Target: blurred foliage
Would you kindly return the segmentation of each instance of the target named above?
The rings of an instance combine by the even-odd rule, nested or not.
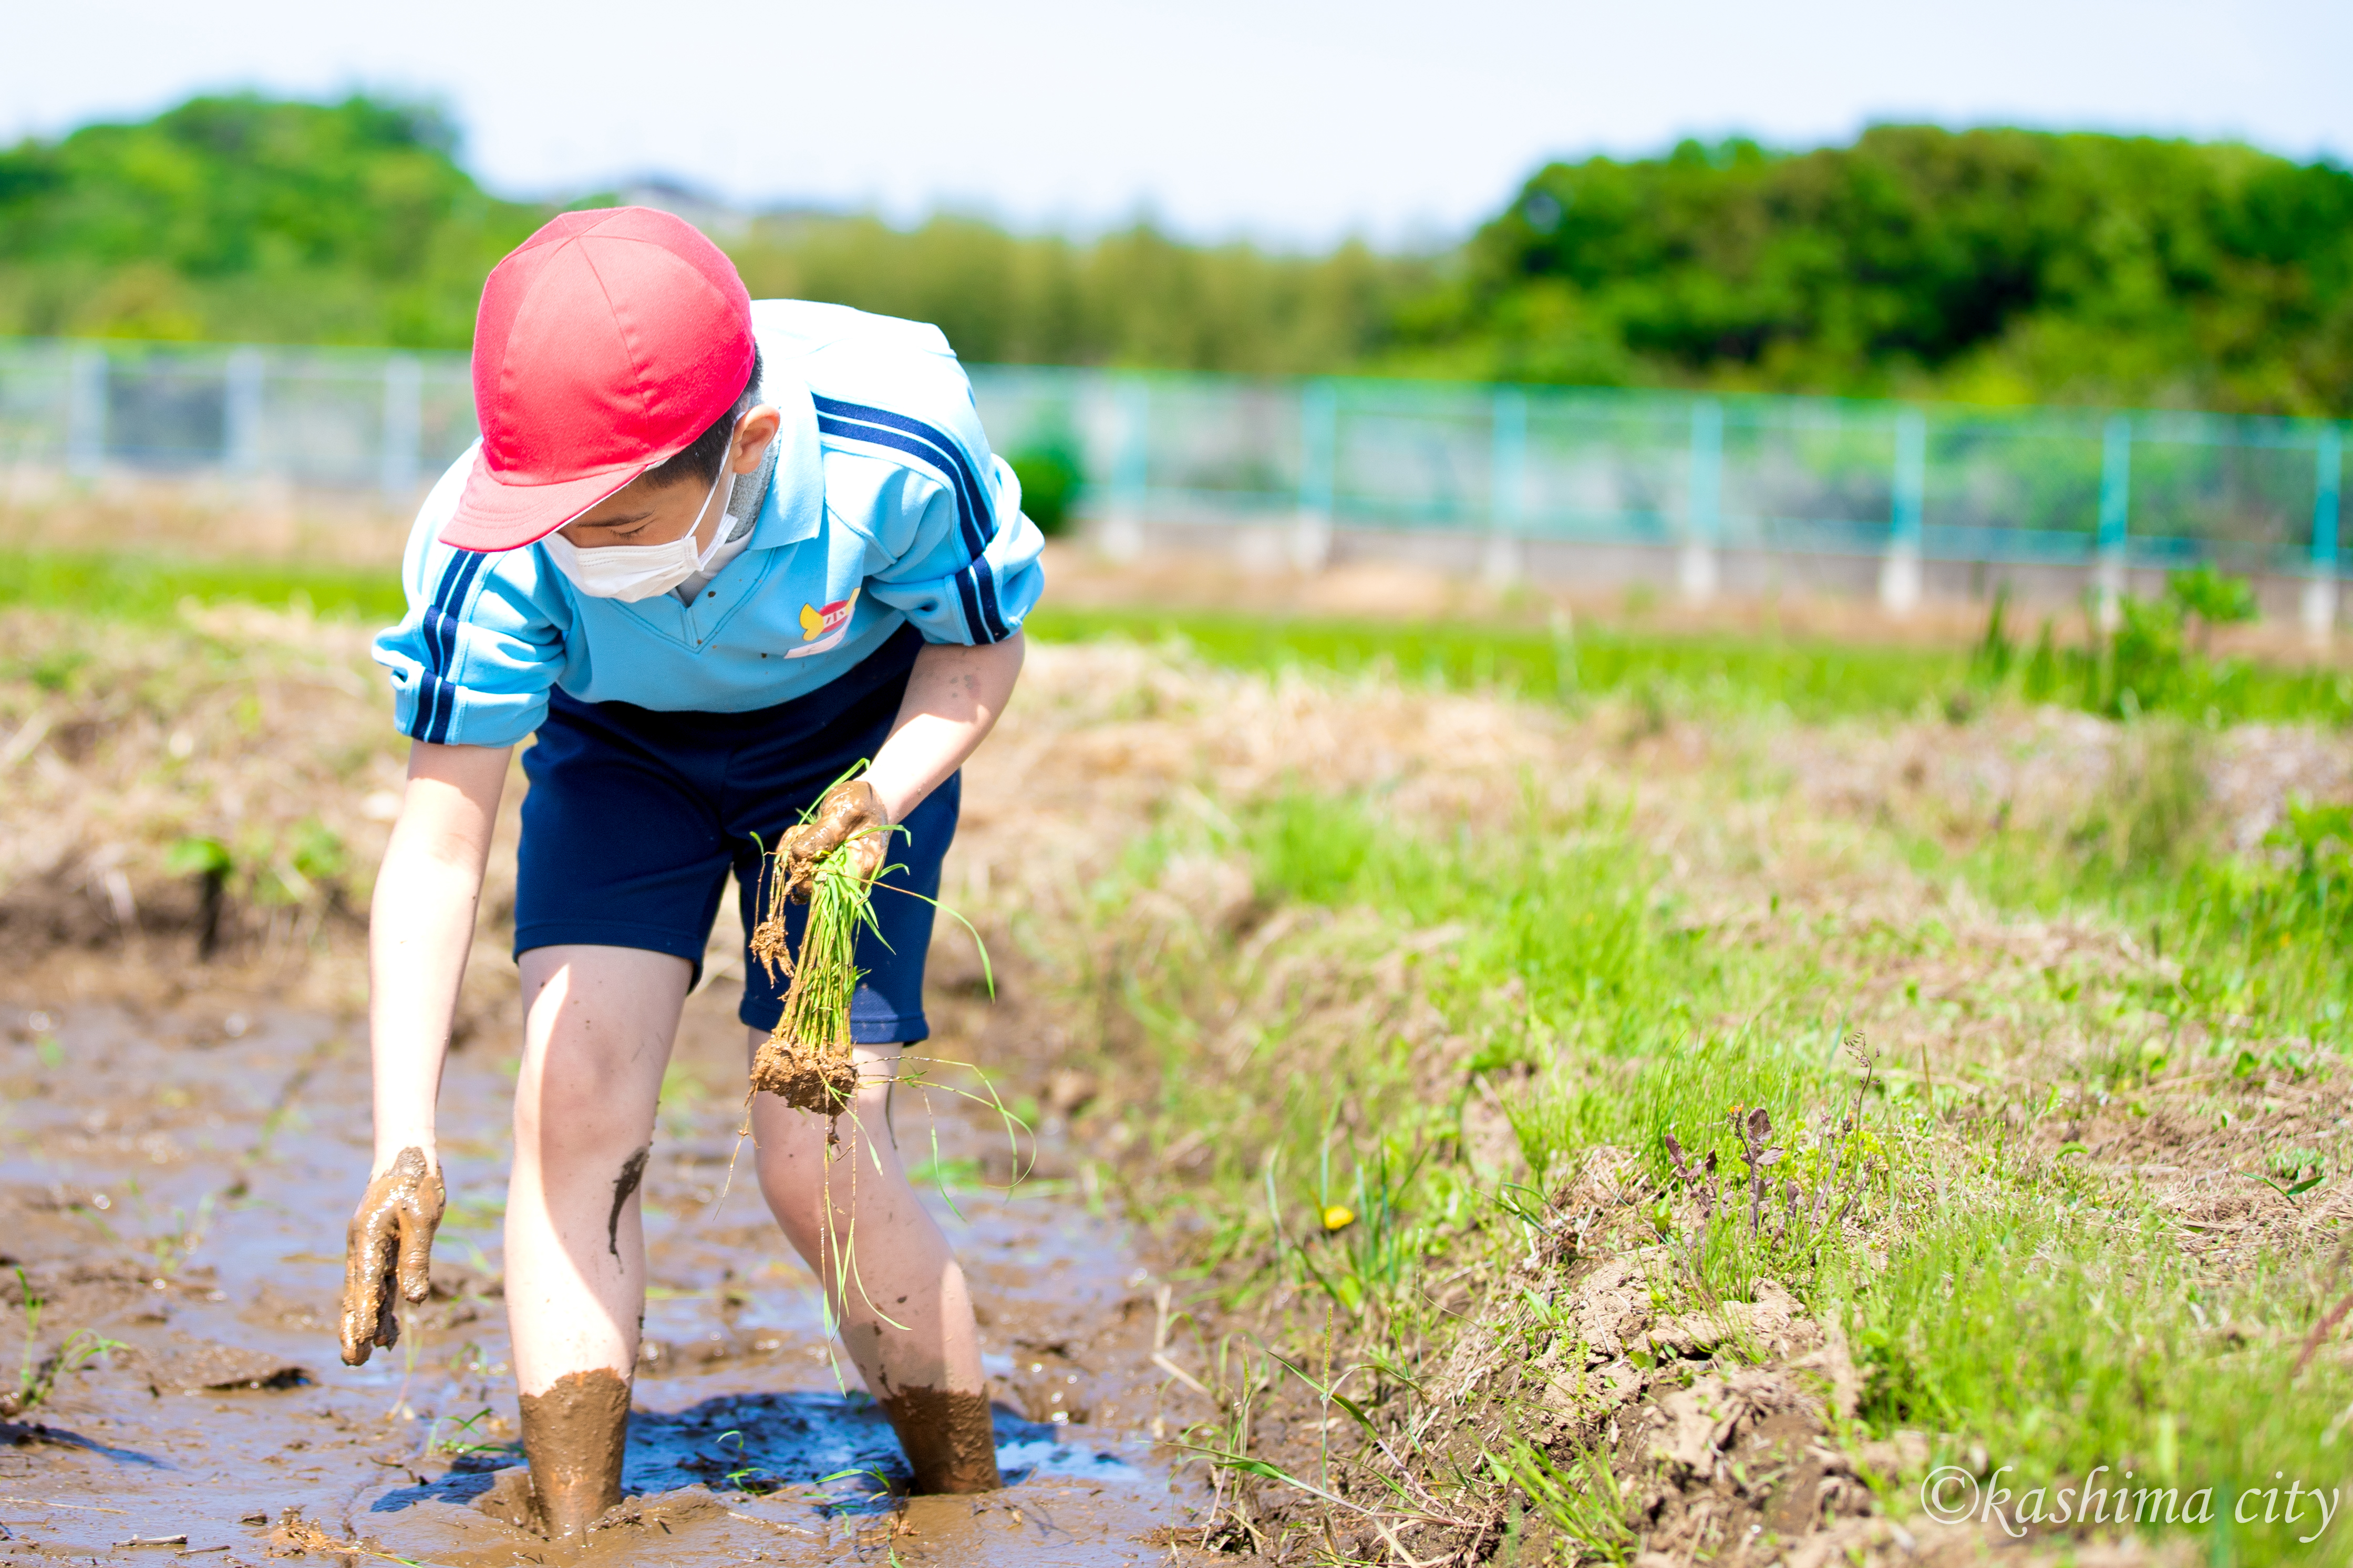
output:
[[[463,347],[470,341],[477,294],[490,266],[546,218],[543,208],[490,198],[453,160],[454,133],[435,110],[355,97],[326,106],[243,96],[199,97],[139,125],[89,125],[51,144],[28,140],[0,154],[0,332],[172,340],[228,340]]]
[[[1876,126],[1848,146],[1781,153],[1744,140],[1682,143],[1664,158],[1549,164],[1469,244],[1460,271],[1400,318],[1401,361],[1426,371],[1488,378],[1592,384],[1677,383],[1858,395],[1928,394],[1975,402],[2122,401],[2306,414],[2342,413],[2353,405],[2353,174],[2328,163],[2302,165],[2240,145],[2010,130]]]
[[[1106,364],[1268,374],[1322,372],[1375,362],[1388,344],[1388,322],[1438,276],[1430,262],[1381,257],[1354,240],[1320,258],[1275,255],[1248,245],[1187,246],[1143,223],[1083,244],[1057,237],[1018,237],[979,219],[943,215],[904,232],[874,218],[797,215],[763,219],[726,244],[754,298],[813,298],[938,324],[965,360],[984,363]]]
[[[1999,700],[2069,705],[2116,717],[2169,712],[2200,723],[2282,722],[2353,725],[2353,670],[2204,657],[2183,644],[2179,604],[2125,597],[2115,635],[2102,633],[2093,615],[2079,644],[2061,645],[2055,620],[2044,619],[2031,656],[2021,657],[2008,626],[2012,608],[2002,600],[1975,648],[1787,638],[1769,634],[1656,632],[1628,625],[1545,628],[1510,621],[1391,621],[1062,605],[1049,598],[1024,623],[1035,638],[1056,642],[1113,637],[1175,645],[1215,665],[1250,669],[1309,668],[1423,683],[1435,689],[1503,691],[1576,706],[1604,698],[1624,701],[1634,732],[1657,733],[1677,716],[1705,721],[1770,710],[1810,723],[1860,717],[1939,714],[1957,726]]]
[[[1008,456],[1021,488],[1022,511],[1049,537],[1067,532],[1072,520],[1071,510],[1083,483],[1082,452],[1075,438],[1066,437],[1039,441]]]
[[[2063,643],[2058,617],[2044,616],[2031,647],[2019,646],[2011,602],[2000,596],[1973,647],[1848,643],[1764,634],[1653,632],[1632,623],[1535,624],[1505,614],[1482,621],[1369,619],[1061,605],[1049,598],[1024,623],[1038,639],[1066,642],[1110,637],[1176,645],[1214,665],[1248,669],[1310,668],[1413,681],[1440,689],[1503,691],[1569,704],[1624,697],[1656,727],[1671,716],[1775,710],[1810,723],[1859,716],[1941,713],[1957,724],[2004,698],[2072,706],[2115,717],[2171,712],[2196,722],[2353,722],[2353,670],[2211,657],[2184,633],[2202,600],[2229,614],[2244,580],[2179,573],[2159,600],[2120,596],[2116,626],[2103,630],[2094,603],[2087,602],[2079,636]],[[156,623],[178,619],[184,607],[238,604],[319,617],[386,623],[405,607],[399,582],[376,568],[279,560],[0,547],[0,607],[69,612],[100,620]],[[1039,499],[1060,458],[1051,447],[1018,453],[1027,513],[1044,527]],[[52,691],[74,686],[88,655],[58,649],[18,674]]]
[[[456,136],[436,110],[358,97],[322,106],[246,95],[198,98],[140,125],[89,125],[53,143],[28,140],[0,154],[0,334],[468,347],[481,280],[494,262],[557,209],[491,198],[455,161]],[[1380,348],[1386,321],[1430,272],[1427,263],[1385,258],[1353,242],[1323,258],[1276,256],[1246,245],[1187,247],[1144,223],[1085,244],[1057,237],[1019,237],[978,219],[942,216],[903,233],[871,217],[784,214],[720,233],[754,296],[822,299],[940,324],[964,357],[978,363],[1091,363],[1278,373],[1357,363]]]
[[[2070,647],[2059,643],[2056,617],[2043,617],[2031,650],[2021,650],[2013,638],[2008,595],[1997,595],[1981,636],[1970,652],[1967,685],[1947,701],[1948,716],[1962,723],[1987,698],[2010,694],[2031,703],[2058,703],[2123,721],[2161,714],[2211,727],[2250,721],[2312,721],[2341,726],[2353,722],[2353,675],[2316,665],[2299,670],[2211,653],[2211,628],[2258,619],[2257,599],[2249,581],[2204,566],[2168,574],[2165,594],[2154,599],[2119,594],[2106,615],[2095,592],[2084,595],[2082,640]]]
[[[2259,603],[2250,580],[2222,573],[2211,563],[2202,563],[2192,569],[2168,574],[2166,599],[2176,606],[2186,620],[2196,627],[2200,654],[2210,650],[2212,627],[2251,622],[2259,618]]]
[[[2006,130],[1877,126],[1845,146],[1787,153],[1743,141],[1683,143],[1661,158],[1554,163],[1535,174],[1506,210],[1448,256],[1384,256],[1354,240],[1318,257],[1179,242],[1144,222],[1090,239],[1017,236],[979,218],[943,215],[904,230],[871,216],[776,213],[716,229],[755,296],[813,298],[936,322],[974,363],[1112,364],[1269,374],[1359,371],[1487,379],[1940,396],[1975,402],[2101,401],[2323,415],[2353,409],[2353,173],[2233,145]],[[97,125],[0,153],[0,333],[466,346],[481,276],[554,208],[489,197],[455,161],[455,135],[437,110],[361,97],[312,105],[247,95],[198,98],[140,125]]]
[[[380,568],[332,565],[321,563],[175,555],[156,551],[30,551],[0,547],[0,606],[74,612],[103,619],[153,622],[175,619],[182,605],[247,604],[268,609],[381,623],[397,620],[406,606],[398,575]],[[62,689],[85,654],[47,678],[37,668],[32,677],[49,689]]]

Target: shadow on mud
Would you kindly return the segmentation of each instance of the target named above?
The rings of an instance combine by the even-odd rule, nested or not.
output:
[[[909,1468],[887,1418],[869,1395],[802,1393],[723,1394],[674,1413],[632,1411],[623,1489],[629,1496],[658,1496],[699,1483],[712,1491],[760,1495],[793,1493],[830,1517],[890,1511],[909,1489]],[[1039,1476],[1139,1479],[1134,1466],[1113,1452],[1073,1443],[1069,1426],[1029,1421],[1000,1405],[992,1410],[1000,1470],[1008,1488]],[[467,1506],[493,1489],[498,1472],[523,1462],[512,1446],[460,1456],[447,1474],[432,1482],[389,1490],[369,1505],[371,1513],[397,1512],[430,1500]]]
[[[21,1424],[0,1421],[0,1447],[21,1447],[41,1444],[80,1449],[119,1464],[159,1469],[173,1468],[167,1462],[138,1450],[112,1446],[65,1428],[37,1423]]]

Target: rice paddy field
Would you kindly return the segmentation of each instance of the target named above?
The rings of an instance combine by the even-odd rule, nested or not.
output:
[[[933,960],[939,1057],[975,1064],[1033,1131],[1016,1156],[946,1111],[929,1174],[979,1292],[1010,1490],[970,1518],[892,1496],[870,1413],[836,1384],[805,1279],[723,1176],[743,1091],[723,984],[692,1002],[646,1192],[658,1289],[632,1423],[638,1519],[601,1550],[617,1561],[1503,1563],[2348,1562],[2353,1402],[2344,1052],[2353,1030],[2353,684],[2332,666],[2214,655],[2192,626],[2093,643],[2063,621],[1884,641],[1516,602],[1451,618],[1132,606],[1102,594],[1041,612],[1013,710],[972,766],[944,896],[987,940],[996,1000],[968,942],[944,933]],[[554,1559],[477,1505],[515,1456],[497,1295],[502,1083],[516,1050],[511,854],[497,854],[453,1071],[468,1086],[440,1284],[408,1365],[342,1369],[329,1328],[342,1221],[363,1177],[363,916],[403,756],[365,643],[389,590],[364,569],[19,548],[0,579],[0,1363],[24,1366],[0,1391],[0,1561],[99,1557],[176,1533],[186,1551],[476,1563]]]

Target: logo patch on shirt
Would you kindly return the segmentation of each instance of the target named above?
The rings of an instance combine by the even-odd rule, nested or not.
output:
[[[820,606],[805,604],[798,616],[803,635],[803,646],[787,650],[786,658],[806,657],[828,651],[842,640],[859,594],[854,590],[847,598]]]

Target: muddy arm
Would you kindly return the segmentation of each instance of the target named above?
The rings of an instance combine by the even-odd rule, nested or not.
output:
[[[918,652],[893,729],[863,778],[872,785],[890,821],[900,822],[964,763],[993,728],[1014,688],[1023,662],[1026,639],[1018,633],[1000,644],[971,646],[930,644]]]
[[[512,748],[418,744],[412,751],[405,799],[376,880],[370,915],[370,1022],[374,1072],[375,1173],[390,1170],[405,1149],[421,1149],[435,1167],[435,1104],[458,994],[473,937],[485,863]]]

